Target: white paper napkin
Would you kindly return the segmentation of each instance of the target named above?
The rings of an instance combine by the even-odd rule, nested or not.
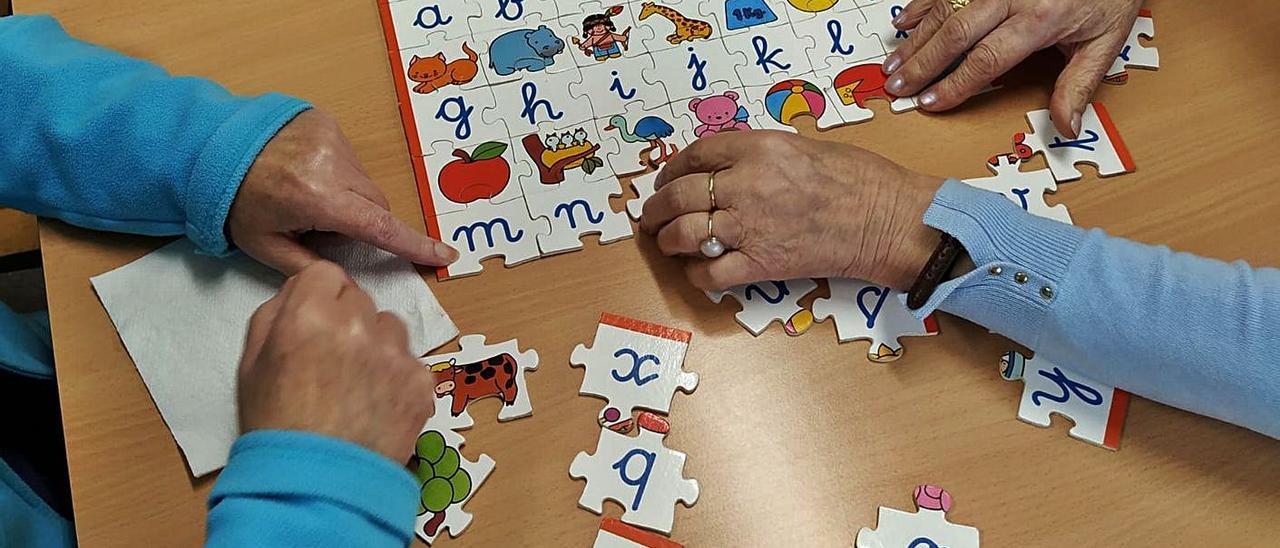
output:
[[[243,255],[223,259],[197,254],[191,241],[183,238],[116,270],[94,277],[92,283],[160,411],[182,451],[193,475],[198,477],[223,467],[238,432],[236,393],[236,374],[249,320],[256,308],[274,295],[284,279],[280,274]],[[363,289],[369,292],[380,309],[396,313],[408,326],[411,350],[417,357],[453,339],[459,332],[410,263],[371,246],[344,241],[317,244],[316,253],[343,266]]]

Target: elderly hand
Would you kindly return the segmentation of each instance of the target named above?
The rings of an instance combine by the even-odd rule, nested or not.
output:
[[[266,145],[247,173],[229,212],[227,224],[231,240],[245,253],[289,276],[322,259],[298,242],[301,234],[312,231],[334,232],[371,244],[419,264],[438,266],[457,260],[457,251],[445,244],[414,231],[394,217],[382,192],[367,176],[335,120],[321,111],[311,110],[301,114],[282,128]]]
[[[1068,61],[1057,81],[1050,104],[1051,116],[1060,133],[1073,137],[1079,132],[1081,114],[1099,83],[1121,50],[1136,19],[1142,0],[976,0],[954,13],[950,0],[912,0],[893,22],[896,28],[913,32],[884,63],[883,71],[890,76],[885,89],[898,96],[919,95],[920,106],[927,111],[942,111],[956,106],[975,94],[1035,51],[1055,45],[1066,54]],[[963,59],[953,73],[935,84],[929,84],[959,59]]]
[[[749,282],[807,277],[850,277],[903,289],[908,288],[938,242],[937,232],[923,225],[922,217],[942,179],[916,174],[877,155],[849,145],[815,140],[784,132],[758,130],[747,132],[725,132],[699,139],[666,164],[655,183],[657,191],[644,205],[641,228],[656,237],[663,254],[688,256],[686,271],[691,282],[702,289],[720,289]],[[707,179],[715,172],[714,234],[728,250],[719,258],[707,259],[700,255],[700,244],[707,236],[707,222],[711,205]]]
[[[433,380],[429,371],[409,353],[407,329],[392,313],[378,312],[372,299],[336,265],[319,260],[287,281],[278,295],[261,306],[250,321],[245,350],[239,369],[238,392],[241,432],[265,429],[309,431],[351,441],[402,463],[411,456],[418,434],[433,410]]]

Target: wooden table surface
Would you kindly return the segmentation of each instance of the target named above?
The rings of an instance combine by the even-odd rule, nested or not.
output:
[[[864,362],[865,343],[837,344],[831,324],[819,324],[803,337],[789,338],[776,326],[756,339],[734,323],[735,303],[715,305],[681,279],[678,262],[661,257],[648,237],[504,268],[491,262],[482,276],[431,285],[464,333],[482,333],[497,341],[515,337],[541,354],[541,369],[528,378],[536,409],[534,417],[501,425],[484,421],[468,434],[465,454],[489,453],[499,465],[468,506],[476,520],[464,535],[441,545],[589,545],[601,518],[575,506],[583,485],[566,474],[576,452],[595,449],[598,400],[576,395],[582,372],[567,363],[574,344],[590,341],[603,310],[693,330],[687,367],[703,375],[696,394],[676,396],[668,445],[689,454],[686,474],[701,481],[703,495],[694,508],[678,507],[673,539],[695,546],[850,546],[860,526],[874,526],[877,506],[911,509],[911,488],[925,482],[942,484],[956,496],[951,521],[978,526],[986,546],[1271,545],[1280,537],[1280,443],[1246,430],[1136,398],[1130,408],[1120,452],[1109,452],[1069,438],[1065,419],[1043,430],[1016,420],[1021,384],[1001,381],[995,363],[1011,343],[953,317],[943,317],[941,337],[904,340],[909,349],[903,360],[887,367]],[[1128,85],[1099,90],[1140,168],[1137,173],[1104,181],[1092,176],[1063,186],[1054,201],[1067,203],[1077,224],[1217,258],[1280,267],[1280,233],[1274,227],[1280,166],[1268,152],[1280,130],[1280,51],[1273,39],[1280,15],[1268,1],[1153,2],[1164,68],[1157,72],[1135,71]],[[212,77],[240,94],[280,91],[307,98],[339,117],[373,179],[386,191],[397,215],[419,229],[422,224],[375,2],[220,2],[18,0],[17,12],[54,12],[72,34],[158,63],[178,73]],[[163,240],[100,234],[46,221],[41,228],[78,535],[84,546],[171,546],[199,544],[204,532],[205,499],[214,479],[191,480],[182,458],[89,284],[88,277],[123,265],[162,244]],[[1011,133],[1028,129],[1022,114],[1046,105],[1058,58],[1045,54],[1007,78],[1009,86],[948,115],[890,115],[884,103],[869,123],[821,134],[825,138],[860,144],[918,170],[962,177],[983,176],[985,158],[1007,148]],[[493,417],[497,402],[483,401],[474,416]],[[1222,365],[1230,368],[1231,349],[1224,347]]]
[[[16,210],[0,208],[0,257],[22,252],[36,250],[39,246],[36,218]]]

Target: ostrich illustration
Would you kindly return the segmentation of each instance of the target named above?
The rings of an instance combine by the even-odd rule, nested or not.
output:
[[[649,146],[641,151],[639,155],[641,164],[655,168],[667,161],[678,152],[678,147],[673,144],[667,144],[662,140],[673,135],[675,131],[671,124],[657,116],[646,116],[639,119],[634,126],[634,131],[629,130],[628,120],[623,115],[614,115],[610,119],[606,130],[618,130],[624,142],[630,143],[643,142],[648,142]],[[652,153],[657,150],[657,157]]]

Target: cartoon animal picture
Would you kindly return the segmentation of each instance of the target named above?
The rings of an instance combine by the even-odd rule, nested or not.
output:
[[[698,39],[708,39],[712,34],[713,27],[709,22],[686,17],[673,8],[651,2],[643,2],[638,19],[643,20],[653,15],[658,15],[667,19],[675,26],[675,31],[665,38],[671,44],[676,45],[686,41],[692,41]]]
[[[627,143],[646,142],[650,145],[639,153],[641,165],[656,168],[667,161],[678,152],[678,147],[673,144],[668,144],[663,141],[675,133],[674,126],[657,116],[645,116],[636,121],[634,128],[629,129],[626,117],[621,115],[615,115],[610,118],[607,125],[604,129],[608,131],[618,131],[623,141]]]
[[[407,73],[409,79],[418,83],[412,90],[417,93],[426,94],[431,93],[449,85],[463,85],[469,83],[477,76],[479,69],[477,62],[479,56],[464,42],[461,48],[467,57],[448,62],[443,52],[424,58],[415,55],[411,60]]]
[[[727,91],[723,94],[705,98],[696,98],[689,100],[689,108],[701,124],[693,131],[698,138],[729,130],[750,130],[751,128],[747,121],[749,117],[746,109],[738,104],[739,95],[733,91]]]
[[[583,20],[581,41],[577,36],[572,38],[574,45],[581,49],[586,56],[594,56],[597,61],[604,61],[611,58],[621,57],[623,49],[627,49],[631,27],[626,28],[621,34],[617,33],[612,17],[620,14],[623,10],[623,6],[612,6],[602,13],[589,15]]]
[[[838,0],[787,0],[789,4],[799,10],[814,13],[821,12],[832,8],[836,4]]]
[[[526,135],[521,142],[526,152],[538,168],[540,180],[543,184],[555,184],[565,181],[565,171],[581,168],[587,175],[604,166],[604,160],[596,156],[600,145],[591,142],[588,134],[584,128],[579,128],[571,133],[567,132],[561,135],[549,134],[543,139],[536,134]]]
[[[541,25],[534,29],[519,29],[510,31],[495,38],[491,44],[489,53],[490,61],[489,66],[499,75],[505,76],[513,74],[519,70],[534,72],[541,71],[554,64],[555,56],[563,52],[566,44],[545,25]]]
[[[410,465],[420,485],[418,516],[429,512],[433,514],[424,526],[424,533],[429,537],[434,537],[445,520],[447,511],[450,506],[462,503],[472,491],[473,483],[471,476],[461,465],[462,459],[456,447],[452,447],[447,444],[442,434],[436,431],[426,431],[419,436]]]
[[[887,78],[883,71],[881,63],[867,63],[849,67],[838,73],[833,82],[833,86],[841,103],[865,108],[867,100],[873,98],[882,98],[889,101],[898,99],[884,89]]]
[[[515,380],[519,365],[512,355],[504,353],[476,362],[458,365],[452,360],[435,364],[431,368],[437,381],[435,389],[437,396],[453,395],[451,414],[458,417],[471,401],[491,396],[499,396],[507,406],[514,404],[518,393],[518,386]]]

